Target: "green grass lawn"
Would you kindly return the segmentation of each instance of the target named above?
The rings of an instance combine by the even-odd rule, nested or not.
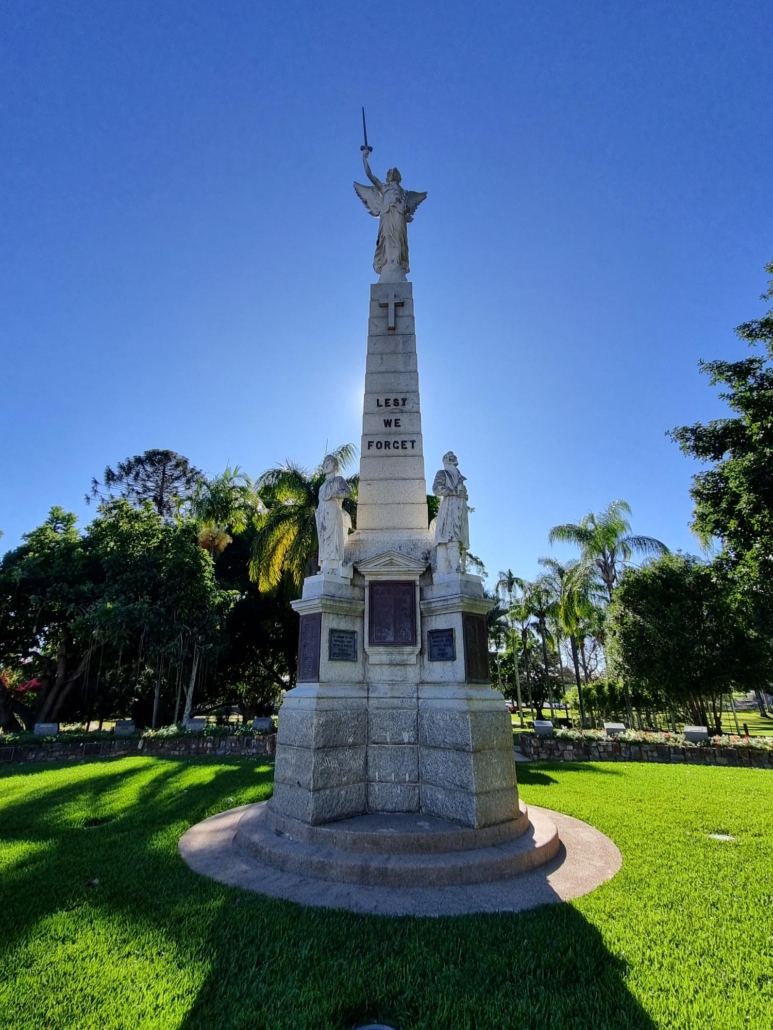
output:
[[[386,1021],[402,1030],[503,1030],[603,1030],[607,1028],[770,1029],[773,1022],[773,775],[765,770],[635,764],[538,764],[518,767],[523,799],[588,820],[613,838],[624,853],[624,867],[614,880],[583,899],[515,915],[491,915],[446,919],[385,918],[302,908],[215,884],[192,873],[177,856],[176,841],[189,825],[226,808],[269,796],[272,766],[220,760],[190,762],[134,758],[54,767],[29,766],[0,773],[0,1027],[16,1030],[166,1028],[237,1030],[345,1030],[366,1019]],[[712,840],[714,832],[733,835],[731,843]]]

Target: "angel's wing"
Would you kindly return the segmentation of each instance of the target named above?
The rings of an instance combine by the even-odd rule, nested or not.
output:
[[[353,185],[357,194],[372,216],[378,217],[381,212],[381,196],[378,190],[374,187],[369,187],[355,182]]]
[[[405,191],[406,221],[412,221],[414,213],[418,207],[427,197],[427,192]]]

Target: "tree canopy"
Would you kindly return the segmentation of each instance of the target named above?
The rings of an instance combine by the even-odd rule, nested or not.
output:
[[[735,331],[738,337],[752,347],[763,347],[765,352],[734,361],[719,360],[699,363],[712,384],[726,387],[720,394],[732,413],[729,417],[675,429],[670,434],[685,453],[711,466],[694,476],[691,493],[694,503],[693,527],[702,541],[719,540],[722,548],[720,559],[734,574],[739,589],[745,596],[761,630],[773,636],[773,311],[772,307],[763,317],[743,323]],[[773,300],[773,282],[772,278],[763,299]],[[772,261],[765,269],[773,277]]]
[[[103,482],[92,479],[91,492],[84,497],[88,504],[94,498],[104,501],[120,496],[137,505],[150,500],[159,515],[169,519],[175,514],[179,501],[189,498],[203,474],[183,456],[171,450],[151,449],[122,461],[114,468],[108,466],[103,473]]]

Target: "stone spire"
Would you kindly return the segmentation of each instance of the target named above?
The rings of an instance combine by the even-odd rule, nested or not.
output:
[[[412,285],[407,282],[375,284],[371,286],[360,467],[357,531],[347,542],[347,562],[359,561],[389,549],[425,556],[432,544],[429,532]]]

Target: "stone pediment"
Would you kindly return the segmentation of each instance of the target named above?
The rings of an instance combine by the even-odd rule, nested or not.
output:
[[[393,550],[389,550],[366,560],[356,563],[355,567],[363,576],[370,577],[419,576],[427,569],[427,563]]]

